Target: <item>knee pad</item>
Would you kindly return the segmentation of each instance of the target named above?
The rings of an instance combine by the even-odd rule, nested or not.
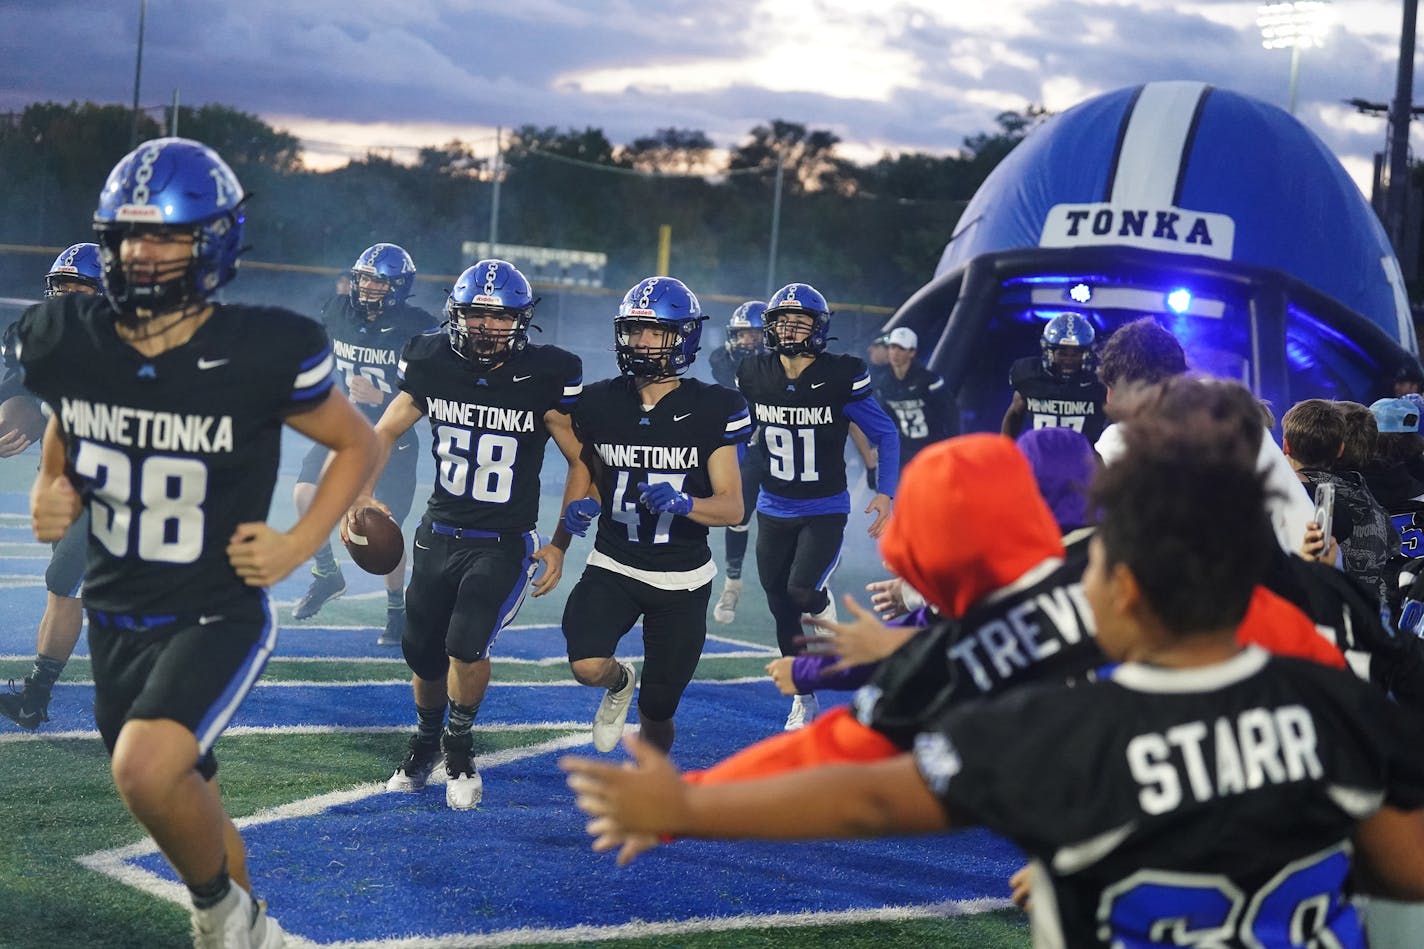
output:
[[[643,682],[640,686],[638,693],[638,706],[640,716],[656,721],[666,721],[674,718],[683,691],[664,684]]]
[[[427,681],[444,680],[448,671],[449,659],[443,642],[431,643],[423,643],[412,637],[409,621],[401,642],[402,652],[409,667],[416,676]]]
[[[788,597],[796,606],[801,613],[817,613],[824,609],[827,604],[827,597],[822,590],[812,588],[796,587],[790,587],[787,591]]]
[[[467,624],[458,624],[460,628],[447,633],[444,652],[450,657],[468,663],[475,662],[487,658],[493,635],[479,635],[468,631]]]

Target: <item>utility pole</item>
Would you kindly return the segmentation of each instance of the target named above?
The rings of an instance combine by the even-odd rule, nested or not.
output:
[[[784,152],[782,145],[777,143],[777,162],[775,176],[773,204],[765,296],[769,299],[775,288],[775,277],[777,262],[783,183]]]
[[[492,194],[489,227],[490,256],[497,256],[498,226],[502,171],[502,127],[498,127],[496,133],[496,152],[493,163]]]
[[[173,92],[168,135],[173,138],[178,136],[179,120],[179,91],[176,87]]]
[[[130,150],[136,149],[138,142],[140,89],[141,85],[141,74],[147,0],[140,0],[140,17],[133,96],[133,110],[131,131]]]
[[[1412,91],[1417,15],[1417,0],[1404,0],[1404,11],[1401,32],[1396,91],[1389,113],[1388,160],[1388,183],[1385,198],[1385,226],[1397,256],[1402,257],[1406,246],[1405,226],[1408,219],[1409,184],[1408,160],[1410,123],[1412,116]]]

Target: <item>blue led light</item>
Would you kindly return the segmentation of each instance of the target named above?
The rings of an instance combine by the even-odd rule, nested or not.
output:
[[[1178,288],[1167,294],[1166,301],[1168,307],[1174,312],[1180,314],[1185,313],[1190,307],[1192,300],[1192,295],[1189,290],[1182,288]]]

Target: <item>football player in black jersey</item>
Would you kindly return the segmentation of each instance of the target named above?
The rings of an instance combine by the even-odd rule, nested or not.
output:
[[[823,296],[808,284],[792,283],[778,290],[769,301],[764,316],[768,352],[746,358],[738,369],[737,382],[758,423],[758,440],[766,452],[769,468],[758,499],[758,567],[783,656],[795,655],[803,614],[834,619],[836,605],[826,585],[838,564],[850,507],[844,456],[848,427],[854,421],[876,447],[878,456],[877,492],[864,512],[876,514],[868,535],[878,538],[888,521],[899,473],[897,427],[872,396],[871,379],[863,361],[855,356],[825,353],[832,314]],[[796,730],[813,720],[819,709],[814,694],[796,695],[785,728]]]
[[[1128,433],[1129,455],[1102,476],[1096,493],[1104,518],[1090,549],[1085,588],[1104,650],[1121,660],[1089,684],[1033,686],[949,712],[915,740],[914,752],[877,764],[807,770],[770,779],[718,785],[687,785],[657,749],[629,737],[636,769],[585,759],[563,759],[598,850],[626,845],[625,860],[641,850],[635,834],[794,839],[934,832],[979,823],[1013,840],[1036,858],[1031,912],[1035,943],[1047,946],[1143,946],[1176,943],[1269,947],[1312,945],[1365,949],[1365,936],[1349,896],[1356,891],[1424,901],[1424,768],[1418,758],[1424,718],[1397,706],[1347,673],[1238,646],[1235,632],[1275,544],[1263,511],[1263,487],[1249,465],[1216,454],[1210,442],[1183,439],[1179,429],[1158,440],[1146,424]]]
[[[428,312],[409,303],[417,270],[407,251],[392,243],[377,243],[362,252],[351,268],[349,294],[333,296],[322,309],[322,319],[332,340],[338,382],[344,386],[350,400],[374,424],[397,393],[397,362],[406,343],[414,336],[437,328],[439,321]],[[394,446],[374,492],[399,524],[404,522],[414,499],[419,438],[412,428]],[[324,605],[344,593],[346,584],[329,542],[317,550],[309,587],[294,609],[293,618],[301,621],[316,615]],[[404,584],[406,557],[386,576],[387,610],[386,627],[378,639],[378,645],[398,646],[405,621]],[[319,443],[308,450],[297,478],[293,498],[299,514],[307,509],[328,451]]]
[[[749,526],[755,510],[757,495],[767,468],[765,455],[754,435],[747,445],[740,464],[743,501],[743,518],[741,523],[727,528],[725,534],[725,552],[726,574],[722,590],[713,609],[713,617],[719,624],[733,623],[742,590],[742,569],[749,540]],[[715,380],[724,387],[736,389],[736,370],[746,357],[764,351],[764,330],[763,315],[766,305],[759,301],[746,301],[737,307],[727,324],[725,346],[712,351],[709,360]]]
[[[415,534],[407,622],[401,644],[411,675],[418,726],[403,760],[386,784],[389,790],[416,791],[424,787],[443,749],[448,806],[463,810],[478,805],[483,783],[474,761],[471,727],[490,680],[490,653],[498,633],[516,617],[538,563],[545,569],[533,588],[535,597],[551,591],[560,580],[568,535],[556,531],[553,543],[543,544],[536,532],[542,463],[550,436],[571,464],[564,504],[583,494],[586,482],[569,416],[583,387],[580,358],[560,348],[529,344],[528,333],[536,302],[527,279],[510,262],[482,259],[460,275],[446,304],[447,331],[418,335],[407,344],[399,365],[399,389],[376,427],[380,464],[422,418],[429,421],[437,475],[427,509]],[[373,502],[370,491],[380,492],[376,473],[351,511]]]
[[[706,612],[716,568],[707,542],[708,528],[741,523],[743,511],[737,450],[753,430],[746,404],[737,392],[682,376],[697,357],[704,317],[697,297],[681,282],[671,277],[649,277],[634,285],[623,298],[614,322],[615,349],[621,375],[586,387],[573,419],[591,479],[591,496],[569,504],[563,523],[581,536],[593,518],[602,513],[586,569],[567,600],[562,622],[573,674],[580,683],[606,689],[591,731],[596,749],[607,752],[617,746],[633,696],[638,672],[631,664],[614,658],[618,643],[641,616],[645,660],[638,703],[641,733],[658,748],[670,749],[675,736],[674,714],[699,660],[706,635]]]
[[[888,334],[889,370],[871,378],[877,399],[897,425],[900,445],[899,463],[902,471],[911,458],[929,444],[958,434],[959,424],[957,410],[942,379],[916,360],[917,334],[908,327],[897,327]]]
[[[121,798],[191,890],[195,939],[200,944],[279,946],[281,931],[251,899],[241,838],[224,812],[216,784],[213,745],[257,680],[275,644],[276,628],[266,589],[308,558],[353,500],[373,461],[375,440],[369,424],[332,385],[332,348],[321,326],[288,310],[212,303],[209,296],[233,277],[242,245],[244,191],[227,165],[210,149],[188,139],[166,138],[145,142],[115,165],[101,193],[94,219],[101,249],[104,298],[72,294],[38,303],[22,316],[18,341],[26,385],[53,409],[30,502],[37,538],[57,541],[86,505],[92,517],[83,595],[95,687],[95,717]],[[329,447],[333,456],[307,513],[286,533],[265,524],[275,483],[283,424]]]
[[[81,514],[54,546],[45,575],[47,593],[46,606],[39,625],[36,657],[32,672],[24,677],[22,689],[0,694],[0,713],[23,728],[32,730],[48,719],[48,708],[53,687],[77,644],[83,622],[82,603],[79,594],[84,572],[89,520],[86,512]],[[77,243],[60,252],[46,275],[44,297],[50,298],[72,293],[95,295],[101,292],[101,265],[97,243]],[[18,322],[7,328],[4,350],[5,374],[0,380],[0,406],[12,398],[33,399],[22,385],[23,376],[14,352]],[[28,448],[31,443],[23,433],[15,431],[0,438],[0,457],[10,457]]]
[[[1105,415],[1106,389],[1095,373],[1092,349],[1096,334],[1090,322],[1082,316],[1072,313],[1055,316],[1044,328],[1040,341],[1041,356],[1020,358],[1011,367],[1010,384],[1015,393],[1002,421],[1000,432],[1014,438],[1027,423],[1029,428],[1069,427],[1082,433],[1094,444],[1108,422]]]

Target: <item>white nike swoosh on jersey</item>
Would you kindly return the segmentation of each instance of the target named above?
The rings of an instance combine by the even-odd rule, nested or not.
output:
[[[532,378],[532,375],[518,376],[517,375],[512,377],[512,381],[516,383],[524,381]]]
[[[811,383],[810,388],[815,389],[819,388],[825,385],[825,382],[820,382],[818,383]]]
[[[220,614],[216,614],[212,615],[206,615],[200,616],[198,621],[201,626],[203,626],[218,622],[224,619],[224,616]]]
[[[392,331],[397,327],[381,327],[379,330],[380,333],[387,333]]]
[[[424,549],[428,550],[430,549],[428,546],[420,544],[418,540],[415,542],[415,546],[420,549]]]
[[[674,415],[673,420],[676,422],[681,421],[685,419],[690,417],[692,413],[688,413],[681,415]]]
[[[206,370],[219,367],[230,362],[228,358],[213,360],[199,358],[197,361],[197,367],[201,370]]]

